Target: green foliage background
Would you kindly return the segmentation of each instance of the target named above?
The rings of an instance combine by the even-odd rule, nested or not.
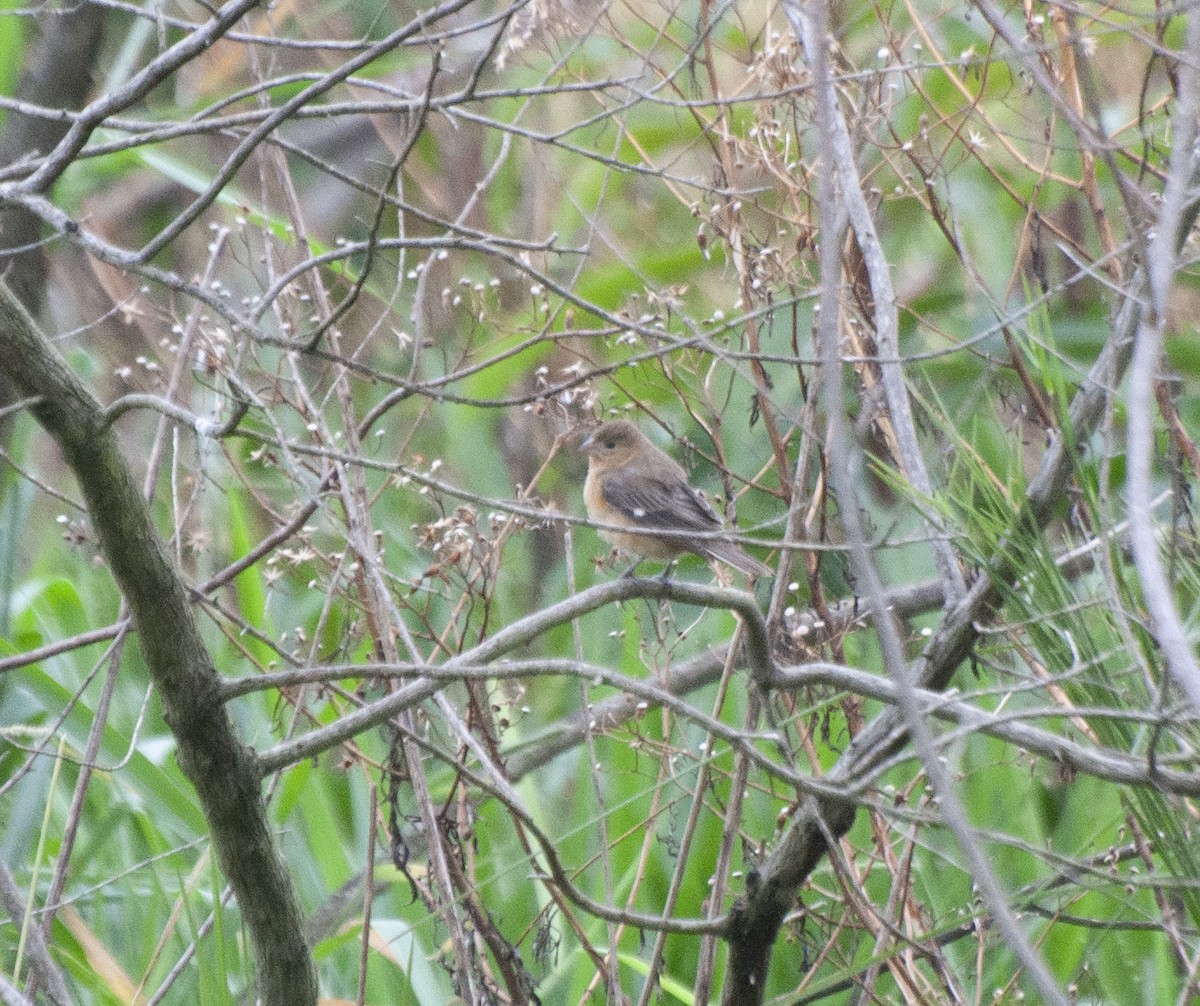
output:
[[[368,263],[364,249],[300,275],[263,308],[253,338],[164,285],[103,265],[63,239],[49,242],[45,328],[102,401],[162,387],[189,324],[216,362],[185,373],[189,409],[225,416],[232,373],[254,397],[238,434],[218,441],[172,432],[153,503],[188,582],[203,585],[314,498],[319,506],[297,534],[196,604],[215,664],[230,679],[316,663],[369,663],[377,649],[338,495],[320,487],[325,464],[349,451],[340,384],[359,423],[390,394],[400,399],[364,431],[360,468],[390,597],[425,658],[437,664],[539,608],[615,575],[593,530],[552,517],[580,514],[583,468],[568,433],[591,417],[631,414],[717,498],[735,491],[738,524],[774,563],[788,503],[754,390],[764,391],[815,508],[810,570],[795,566],[776,614],[853,596],[836,505],[823,494],[821,406],[812,390],[818,226],[811,196],[822,153],[787,20],[769,4],[613,6],[592,28],[553,23],[501,70],[486,60],[476,95],[429,112],[381,216],[377,238],[430,241],[376,249],[360,297],[319,352],[298,359],[284,344],[313,330],[321,285],[337,304]],[[865,377],[869,330],[843,375],[864,453],[863,498],[889,587],[934,576],[923,516],[938,514],[968,568],[1010,549],[1022,571],[958,682],[958,700],[1026,719],[1074,741],[1194,769],[1195,724],[1165,684],[1135,576],[1119,539],[1124,474],[1122,398],[1079,456],[1071,490],[1050,524],[1013,533],[1012,517],[1047,436],[1015,363],[1026,368],[1056,423],[1109,335],[1112,294],[1101,265],[1076,283],[1071,260],[1097,262],[1105,250],[1077,180],[1090,169],[1069,126],[1015,68],[971,8],[859,5],[837,10],[837,67],[898,298],[907,379],[937,492],[920,499],[888,453]],[[0,972],[27,975],[23,931],[38,923],[106,675],[115,678],[50,946],[82,1003],[246,1001],[254,965],[135,644],[110,661],[112,636],[0,673],[0,851],[32,909],[0,922]],[[997,739],[940,725],[940,740],[963,802],[1036,947],[1079,1002],[1185,1002],[1200,916],[1193,800],[1074,772]],[[995,939],[914,757],[903,756],[881,776],[836,857],[816,872],[774,955],[769,1002],[846,1002],[873,967],[877,1001],[1017,1001],[1028,994],[1009,949]],[[602,902],[659,912],[679,869],[678,918],[703,915],[731,794],[732,750],[697,724],[654,707],[531,770],[517,789],[584,892]],[[422,94],[431,48],[397,46],[322,99],[339,110],[283,130],[153,264],[192,278],[213,258],[216,296],[249,313],[285,267],[365,239],[388,167],[418,119],[413,111],[348,112],[343,104]],[[267,779],[273,823],[308,916],[324,997],[353,1002],[359,984],[364,870],[375,860],[367,1003],[453,1002],[445,930],[370,836],[373,794],[384,797],[389,736],[375,729]],[[494,923],[519,953],[544,1004],[603,1000],[592,957],[615,941],[621,987],[637,999],[654,934],[577,914],[578,932],[552,903],[506,808],[460,778],[455,737],[427,707],[431,791],[458,826],[456,852]],[[23,413],[8,429],[0,533],[0,657],[118,624],[121,606],[54,450]],[[211,183],[243,124],[154,143],[122,122],[105,124],[49,195],[55,204],[115,245],[139,248]],[[1137,32],[1160,28],[1161,47],[1182,45],[1179,19],[1097,7],[1075,18],[1115,141],[1157,170],[1170,152],[1171,83]],[[553,629],[516,657],[581,659],[648,681],[732,636],[728,612],[634,602]],[[280,48],[256,71],[230,41],[154,90],[132,113],[143,128],[256,110],[257,96],[236,97],[261,76],[261,101],[276,108],[341,57]],[[446,692],[476,729],[489,722],[505,757],[529,753],[615,690],[580,677],[540,674],[488,684],[482,710],[456,685]],[[384,687],[366,673],[331,686],[256,692],[229,703],[242,739],[258,751],[333,721]],[[826,770],[880,704],[826,688],[772,699],[773,727],[809,772]],[[406,5],[346,3],[254,20],[245,29],[292,39],[379,40],[414,16]],[[1163,430],[1161,518],[1183,617],[1194,628],[1198,593],[1186,458]],[[795,792],[752,773],[738,827],[730,895],[777,838]],[[1197,429],[1196,270],[1182,270],[1168,356],[1182,429]],[[101,61],[112,89],[157,52],[152,16],[113,9]],[[694,936],[668,937],[658,1001],[691,1004],[700,946]],[[791,656],[882,671],[873,635],[858,630]],[[691,706],[741,727],[750,695],[744,676],[688,694]],[[12,5],[0,20],[0,91],[11,96],[29,41]],[[136,411],[118,420],[128,459],[141,477],[159,417]],[[1095,163],[1096,184],[1120,243],[1132,236],[1109,167]],[[443,96],[463,86],[480,42],[448,46]],[[414,810],[401,789],[397,806],[418,883],[427,880]],[[1097,539],[1104,559],[1089,571],[1063,571],[1054,557]],[[937,625],[936,609],[905,623],[911,656]],[[695,831],[686,825],[700,771],[710,773]],[[749,329],[757,327],[763,377],[755,377]],[[681,578],[706,579],[702,563],[684,561]],[[512,503],[546,511],[545,521],[513,513]],[[480,189],[459,230],[447,226]],[[870,311],[850,305],[861,334]]]

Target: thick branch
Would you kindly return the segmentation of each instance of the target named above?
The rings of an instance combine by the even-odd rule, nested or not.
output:
[[[261,1002],[275,1006],[315,1003],[317,989],[314,967],[304,939],[300,908],[271,834],[253,759],[238,740],[219,697],[218,677],[193,619],[187,591],[165,553],[144,500],[98,404],[50,346],[6,287],[0,286],[0,366],[23,395],[42,396],[32,413],[58,444],[81,489],[102,550],[132,614],[146,663],[162,698],[165,719],[176,737],[179,765],[195,787],[211,830],[219,861],[236,894],[257,954]]]
[[[783,840],[747,886],[745,900],[735,906],[731,928],[729,966],[722,1002],[760,1002],[771,952],[780,927],[802,884],[824,856],[828,840],[843,836],[855,820],[853,803],[808,797]],[[1129,362],[1134,335],[1140,323],[1145,286],[1145,275],[1138,269],[1130,280],[1128,291],[1114,318],[1112,335],[1069,407],[1071,443],[1060,433],[1050,445],[1027,492],[1025,504],[1013,517],[1013,534],[1026,527],[1043,525],[1065,490],[1076,453],[1096,427],[1110,389],[1117,385]],[[976,578],[968,592],[951,611],[910,673],[917,686],[934,690],[944,689],[979,639],[979,628],[1000,601],[999,584],[1011,581],[1017,572],[1004,540],[999,545],[989,568]],[[908,743],[909,736],[901,715],[893,707],[880,715],[862,731],[832,769],[825,780],[853,790],[864,776]]]

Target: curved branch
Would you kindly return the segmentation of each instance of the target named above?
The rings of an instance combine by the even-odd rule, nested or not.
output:
[[[249,402],[242,399],[236,399],[232,414],[225,422],[217,423],[206,417],[196,415],[189,410],[165,398],[151,394],[131,393],[111,403],[104,411],[104,420],[106,427],[127,412],[142,408],[156,411],[192,429],[198,436],[220,439],[233,433],[249,408]]]
[[[1158,717],[1136,715],[1125,711],[1073,709],[1069,711],[1060,709],[1020,710],[1003,714],[993,713],[940,692],[924,689],[912,689],[912,695],[923,715],[933,716],[959,725],[964,733],[985,733],[1080,772],[1116,784],[1150,786],[1180,795],[1200,796],[1200,773],[1168,769],[1147,759],[1137,759],[1121,751],[1086,746],[1021,721],[1038,716],[1113,716],[1140,721],[1158,722]],[[770,685],[778,689],[828,685],[892,704],[896,704],[898,687],[895,682],[881,676],[854,669],[824,664],[783,669]],[[856,780],[861,789],[874,772],[861,774]]]
[[[420,677],[382,698],[343,717],[335,723],[265,751],[257,758],[258,770],[264,775],[326,750],[392,718],[396,713],[438,692],[446,683],[447,677],[470,677],[473,667],[488,664],[550,630],[609,603],[636,598],[668,599],[707,607],[732,609],[743,617],[745,625],[747,663],[756,682],[769,681],[778,673],[770,652],[765,621],[754,597],[743,591],[704,585],[631,578],[600,584],[509,625],[484,642],[436,668],[428,668]],[[237,683],[224,686],[224,695],[240,694],[246,687]],[[503,668],[487,668],[487,674],[496,676]],[[788,781],[813,783],[798,776]]]

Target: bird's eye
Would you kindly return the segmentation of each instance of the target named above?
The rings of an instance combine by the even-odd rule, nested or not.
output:
[[[616,447],[616,441],[611,439],[604,442],[605,449],[612,450]]]

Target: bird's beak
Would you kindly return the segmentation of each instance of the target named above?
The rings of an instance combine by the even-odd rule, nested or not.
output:
[[[590,434],[580,445],[579,450],[584,453],[588,453],[593,445],[593,438]]]

